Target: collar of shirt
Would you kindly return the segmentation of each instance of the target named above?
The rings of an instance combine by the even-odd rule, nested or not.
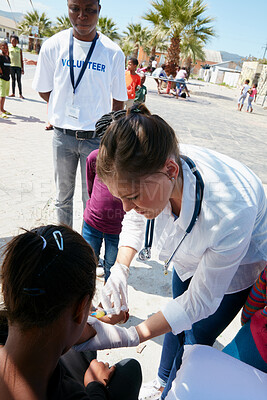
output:
[[[193,215],[195,204],[195,195],[196,179],[189,167],[183,160],[182,163],[184,180],[183,187],[182,204],[180,214],[176,220],[172,213],[171,205],[169,202],[163,211],[156,219],[155,238],[155,242],[160,253],[159,257],[162,261],[170,256],[183,236],[191,221]]]

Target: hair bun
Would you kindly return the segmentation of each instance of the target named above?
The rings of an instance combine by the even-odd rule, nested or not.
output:
[[[144,104],[145,103],[137,103],[139,104],[134,104],[132,107],[127,110],[127,115],[134,114],[139,114],[139,113],[143,115],[151,115],[150,111],[147,108]]]

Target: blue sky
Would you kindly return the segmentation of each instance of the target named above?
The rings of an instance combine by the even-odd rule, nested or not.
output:
[[[215,19],[213,24],[218,37],[211,39],[206,48],[214,50],[222,50],[237,54],[244,56],[252,55],[258,57],[262,57],[264,52],[264,48],[267,43],[267,26],[266,22],[267,12],[267,0],[205,0],[204,2],[208,4],[208,9],[207,14]],[[101,0],[102,10],[102,16],[107,16],[113,19],[116,23],[121,33],[129,22],[134,23],[141,22],[145,25],[147,23],[140,18],[150,7],[150,0],[136,0],[132,1],[120,0]],[[67,0],[44,0],[38,1],[32,0],[35,8],[41,12],[46,12],[47,16],[53,20],[57,17],[67,13]],[[29,0],[9,0],[13,11],[18,11],[23,12],[32,10],[31,5]],[[9,11],[7,0],[0,0],[0,9]]]

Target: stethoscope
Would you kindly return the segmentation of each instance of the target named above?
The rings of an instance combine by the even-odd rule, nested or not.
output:
[[[164,266],[164,274],[166,275],[168,272],[168,268],[172,260],[182,243],[186,237],[192,230],[197,220],[201,210],[201,205],[203,196],[204,188],[204,183],[202,177],[195,164],[189,157],[185,156],[180,157],[185,161],[196,178],[195,201],[195,205],[193,215],[191,220],[183,236],[175,249],[169,258],[165,261]],[[151,258],[151,249],[153,240],[154,228],[155,219],[147,221],[145,237],[145,247],[140,251],[138,256],[140,260],[144,261]]]

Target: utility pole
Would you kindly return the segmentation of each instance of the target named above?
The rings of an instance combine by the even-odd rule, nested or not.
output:
[[[263,59],[265,59],[265,57],[267,49],[267,44],[266,42],[265,47],[261,47],[265,49],[264,50]]]

